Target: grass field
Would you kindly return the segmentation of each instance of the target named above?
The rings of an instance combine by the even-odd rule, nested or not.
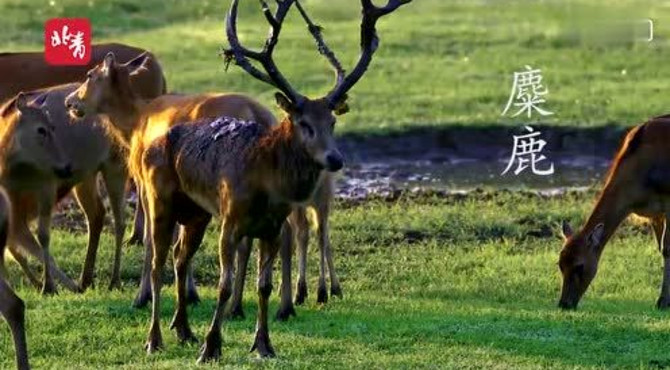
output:
[[[565,217],[578,225],[585,216],[594,193],[568,195],[561,199],[514,193],[477,193],[466,197],[412,199],[389,203],[374,201],[355,206],[340,205],[333,215],[333,238],[345,296],[343,300],[334,298],[324,307],[316,306],[317,251],[310,252],[309,277],[310,295],[307,306],[298,308],[298,317],[286,323],[271,323],[272,336],[279,358],[260,362],[247,352],[252,338],[256,306],[253,284],[248,285],[244,304],[248,319],[225,324],[223,365],[238,367],[287,368],[597,368],[627,367],[656,368],[670,366],[668,313],[656,310],[654,306],[662,271],[662,261],[645,226],[628,222],[605,250],[599,274],[576,312],[563,312],[556,307],[560,281],[556,261],[561,242],[554,233],[557,223]],[[65,292],[54,298],[44,299],[27,286],[18,290],[28,303],[28,332],[35,368],[180,368],[195,367],[198,346],[181,347],[167,327],[174,308],[174,292],[169,286],[164,289],[163,324],[166,350],[148,357],[143,350],[150,311],[130,308],[142,252],[137,248],[127,250],[124,259],[124,291],[110,294],[103,288],[78,296]],[[215,230],[210,231],[196,261],[203,302],[191,310],[193,330],[202,339],[214,307],[217,270]],[[56,260],[73,275],[79,271],[84,251],[84,237],[59,231],[53,238]],[[104,237],[98,268],[98,286],[106,287],[112,248],[110,235]],[[0,368],[12,367],[12,350],[6,324],[0,326]],[[21,286],[19,271],[13,269],[14,283]],[[273,295],[271,309],[276,310],[278,297]]]
[[[629,125],[670,110],[664,93],[670,83],[670,75],[667,71],[670,9],[665,1],[629,0],[608,1],[606,8],[598,0],[556,1],[415,0],[412,4],[383,20],[379,27],[382,45],[369,72],[350,94],[352,110],[343,120],[337,132],[402,130],[411,127],[462,124],[520,123],[517,119],[499,117],[510,93],[513,72],[520,70],[527,64],[542,69],[549,92],[547,107],[556,113],[547,123],[585,126],[610,124]],[[168,83],[172,90],[185,92],[238,91],[250,93],[273,105],[272,89],[251,79],[235,67],[225,74],[217,52],[224,43],[223,21],[228,2],[224,0],[148,0],[140,2],[125,0],[0,0],[0,51],[41,49],[44,19],[69,15],[88,17],[93,21],[95,41],[121,41],[148,48],[157,54],[167,70]],[[277,52],[280,67],[300,91],[313,96],[325,93],[333,82],[328,66],[317,53],[297,13],[288,18]],[[326,28],[325,37],[347,67],[353,65],[357,54],[359,13],[358,2],[351,0],[304,0],[316,20]],[[266,26],[255,1],[247,1],[240,17],[240,31],[243,42],[259,46],[266,35]],[[638,21],[627,34],[625,24],[648,17],[656,20],[655,39],[651,44],[633,39],[646,37],[646,26]]]
[[[236,368],[562,368],[670,368],[670,313],[654,309],[662,274],[662,260],[645,225],[628,222],[606,248],[598,275],[576,312],[562,312],[556,306],[561,281],[556,264],[561,243],[556,233],[560,220],[569,219],[579,226],[586,216],[595,195],[594,191],[553,197],[493,190],[462,196],[405,198],[392,202],[370,200],[356,205],[337,203],[332,218],[332,239],[345,299],[334,298],[325,306],[316,305],[317,252],[310,251],[308,302],[289,323],[271,323],[271,336],[279,358],[261,362],[248,352],[253,333],[256,296],[253,283],[248,284],[244,305],[248,319],[225,324],[222,366]],[[420,127],[518,125],[528,120],[500,117],[511,88],[512,74],[527,65],[542,69],[549,92],[547,108],[557,113],[543,123],[582,127],[632,124],[670,110],[665,92],[669,85],[670,1],[609,0],[605,10],[600,0],[563,1],[417,0],[381,22],[378,31],[383,42],[368,73],[350,94],[351,112],[342,119],[336,133],[380,134]],[[223,20],[229,0],[0,0],[0,51],[41,50],[44,20],[52,17],[73,16],[91,18],[96,42],[119,41],[153,50],[165,68],[170,89],[183,92],[236,91],[250,93],[271,107],[273,90],[233,67],[226,73],[217,52],[224,43]],[[163,289],[163,332],[166,350],[148,357],[143,350],[150,312],[129,306],[137,286],[143,250],[130,247],[124,253],[122,292],[107,292],[113,244],[111,234],[105,232],[98,260],[98,288],[79,296],[65,292],[46,300],[25,284],[15,264],[10,264],[11,279],[26,302],[31,361],[35,368],[107,368],[152,369],[194,368],[199,346],[180,346],[168,327],[175,303],[172,286]],[[311,96],[325,93],[334,81],[327,65],[319,56],[300,19],[294,14],[288,18],[276,55],[281,68],[299,90]],[[326,28],[325,37],[346,65],[353,65],[358,51],[358,2],[351,0],[302,0],[315,19]],[[203,302],[190,311],[193,330],[202,340],[212,315],[217,277],[216,230],[212,227],[195,261]],[[77,276],[84,260],[85,234],[59,229],[51,237],[55,260],[72,276]],[[267,31],[255,1],[244,1],[239,28],[243,42],[260,46]],[[13,350],[7,324],[0,325],[0,369],[13,367]],[[640,20],[650,17],[656,21],[655,40],[646,44]],[[271,309],[276,310],[279,298],[274,294]]]

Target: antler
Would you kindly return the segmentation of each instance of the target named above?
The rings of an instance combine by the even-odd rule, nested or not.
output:
[[[300,104],[304,97],[292,88],[290,84],[278,69],[272,58],[272,54],[277,43],[283,21],[288,11],[293,4],[295,0],[276,0],[277,4],[277,9],[274,16],[265,0],[259,0],[262,5],[262,10],[271,27],[269,35],[261,52],[253,51],[242,46],[239,41],[237,34],[237,13],[239,0],[233,0],[227,19],[226,26],[226,34],[231,48],[224,50],[224,54],[227,61],[234,59],[237,64],[254,77],[262,81],[274,86],[283,92],[293,103]],[[249,59],[257,61],[262,65],[266,72],[264,73],[250,63]]]
[[[314,38],[319,52],[321,54],[327,59],[334,69],[336,73],[336,85],[341,83],[345,76],[345,71],[333,52],[330,49],[324,41],[321,32],[323,28],[320,25],[314,24],[298,0],[296,0],[296,5],[301,15],[307,24],[308,30]]]
[[[413,0],[388,0],[387,5],[380,7],[375,6],[371,0],[361,0],[362,9],[361,36],[361,43],[360,41],[361,53],[359,59],[354,69],[345,78],[340,76],[340,69],[336,68],[338,75],[338,80],[334,88],[328,94],[326,98],[332,108],[336,107],[346,95],[347,91],[351,89],[358,81],[366,71],[371,61],[373,55],[379,45],[379,40],[376,30],[376,23],[378,19],[394,11],[401,6],[411,2]]]

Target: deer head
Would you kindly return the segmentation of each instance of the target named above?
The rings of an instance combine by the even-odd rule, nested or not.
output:
[[[110,109],[122,98],[131,98],[135,96],[130,84],[130,77],[135,75],[146,69],[150,56],[145,52],[124,64],[118,63],[114,54],[110,51],[102,62],[87,72],[87,79],[73,92],[64,101],[70,115],[78,119],[90,114],[105,114],[110,113]]]
[[[562,233],[565,241],[559,259],[559,266],[563,279],[561,295],[559,303],[559,307],[566,309],[574,309],[594,278],[597,271],[601,247],[603,243],[605,234],[604,224],[600,223],[590,229],[586,229],[574,235],[571,225],[564,221],[562,229]]]
[[[237,33],[238,0],[233,0],[226,22],[226,33],[230,48],[224,51],[227,63],[234,60],[236,64],[257,79],[269,84],[280,90],[275,96],[279,106],[286,114],[291,123],[297,128],[298,139],[315,161],[331,172],[337,171],[343,167],[343,157],[336,147],[333,132],[336,121],[335,116],[348,112],[346,94],[364,74],[379,43],[375,28],[377,20],[412,0],[390,0],[385,7],[375,7],[370,0],[361,0],[363,11],[361,30],[361,55],[354,69],[347,75],[339,62],[323,40],[320,27],[315,25],[297,0],[277,0],[276,13],[272,13],[266,1],[261,0],[262,10],[271,27],[268,37],[261,52],[248,49],[241,45]],[[336,84],[324,98],[312,99],[298,93],[281,73],[273,60],[272,55],[279,38],[283,21],[289,10],[295,2],[315,41],[321,54],[325,56],[336,72]],[[258,62],[263,68],[265,73],[253,65],[250,60]]]
[[[3,171],[11,172],[13,176],[54,175],[60,178],[67,178],[73,175],[71,164],[54,132],[54,127],[47,112],[44,108],[47,94],[41,94],[31,103],[25,93],[20,93],[3,107],[0,113],[1,119],[7,130],[3,139],[4,155]]]

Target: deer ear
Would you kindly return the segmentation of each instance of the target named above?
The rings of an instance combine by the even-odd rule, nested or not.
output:
[[[288,113],[292,113],[295,109],[295,107],[293,103],[283,94],[279,92],[275,92],[275,97],[277,104],[284,112]]]
[[[21,92],[19,92],[16,97],[15,100],[16,109],[20,111],[26,108],[28,104],[28,99],[25,93]]]
[[[145,70],[147,70],[147,66],[149,62],[150,58],[148,52],[144,52],[125,64],[125,66],[128,70],[130,75],[135,75]]]
[[[596,247],[600,246],[603,240],[604,234],[604,223],[600,223],[595,226],[595,227],[589,236],[589,240],[590,244],[592,247]]]
[[[108,52],[105,57],[103,61],[103,72],[105,76],[109,76],[110,72],[116,65],[116,58],[114,53],[112,52]]]
[[[40,107],[40,108],[45,106],[47,98],[47,93],[44,93],[39,95],[32,101],[33,106],[34,105]]]
[[[568,239],[573,236],[574,232],[571,226],[567,220],[564,220],[562,223],[562,235],[564,239]]]

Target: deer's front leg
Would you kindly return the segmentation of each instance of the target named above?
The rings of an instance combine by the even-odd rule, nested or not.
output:
[[[652,226],[659,246],[659,250],[663,256],[664,262],[664,269],[662,283],[660,291],[660,295],[657,301],[657,307],[660,309],[665,309],[670,307],[670,238],[668,235],[667,215],[664,217],[657,217],[652,220]]]
[[[57,293],[56,286],[52,276],[52,258],[49,251],[51,217],[51,213],[55,200],[51,194],[43,194],[41,198],[39,208],[37,236],[38,242],[42,249],[44,265],[43,274],[43,278],[42,295],[51,295]]]

